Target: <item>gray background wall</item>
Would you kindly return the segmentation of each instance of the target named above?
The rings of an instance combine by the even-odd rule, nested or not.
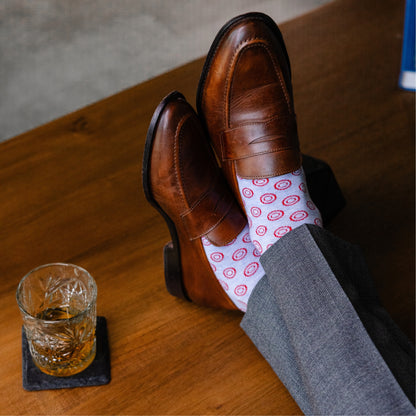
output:
[[[212,41],[220,27],[231,18],[246,11],[260,11],[268,14],[278,23],[309,11],[330,0],[92,0],[0,0],[0,141],[11,137],[171,69],[206,54]]]

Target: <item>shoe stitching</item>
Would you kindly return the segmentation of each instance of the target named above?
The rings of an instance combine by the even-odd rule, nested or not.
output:
[[[225,89],[223,100],[223,104],[225,109],[225,120],[230,120],[230,107],[228,103],[227,97],[229,97],[233,84],[231,73],[231,68],[236,66],[243,52],[248,49],[257,47],[261,47],[265,49],[268,55],[272,62],[275,73],[279,80],[280,85],[283,91],[287,107],[290,114],[293,114],[288,93],[285,82],[282,79],[280,71],[279,72],[280,67],[277,63],[273,53],[267,44],[268,39],[264,38],[256,37],[246,39],[238,44],[228,67],[226,79],[226,85],[229,85],[229,89]],[[225,128],[228,128],[227,122],[224,120]],[[244,46],[240,46],[244,44],[248,44]],[[239,55],[237,59],[235,55]],[[254,41],[258,41],[253,44]]]
[[[184,115],[179,121],[176,127],[175,133],[174,148],[174,156],[175,170],[174,168],[175,173],[177,188],[184,204],[187,205],[186,201],[184,185],[183,180],[179,179],[184,175],[181,175],[182,171],[182,163],[181,144],[183,137],[183,126],[190,115]]]
[[[219,49],[221,44],[224,39],[234,28],[236,26],[240,24],[245,20],[247,20],[247,17],[238,20],[231,24],[229,26],[226,31],[224,31],[215,48],[212,52],[210,61],[209,65],[206,69],[204,77],[203,84],[201,90],[204,90],[208,74],[212,66],[215,57],[216,57],[218,49]],[[279,28],[277,26],[274,21],[273,24],[277,27],[275,28],[270,26],[270,24],[265,20],[269,17],[265,15],[263,16],[250,16],[249,19],[253,21],[260,21],[266,25],[268,29],[272,31],[275,37],[275,30]],[[201,101],[201,107],[205,101],[203,92],[202,94]]]

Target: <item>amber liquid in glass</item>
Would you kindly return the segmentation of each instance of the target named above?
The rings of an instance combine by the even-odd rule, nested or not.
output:
[[[45,335],[40,339],[33,339],[29,344],[35,364],[45,373],[55,376],[69,376],[77,373],[85,369],[94,360],[96,352],[95,337],[95,324],[88,316],[84,316],[83,319],[70,319],[77,316],[81,312],[67,308],[49,308],[37,313],[36,318],[43,320],[43,331]],[[50,322],[50,330],[47,329]]]

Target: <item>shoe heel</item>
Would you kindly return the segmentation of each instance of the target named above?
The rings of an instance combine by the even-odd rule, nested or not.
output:
[[[174,296],[185,300],[190,301],[187,295],[183,284],[179,251],[175,246],[171,240],[165,245],[163,250],[165,283],[167,289],[170,294]]]

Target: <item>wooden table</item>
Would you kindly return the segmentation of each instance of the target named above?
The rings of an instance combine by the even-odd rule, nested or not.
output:
[[[163,280],[162,246],[170,238],[164,222],[146,202],[141,187],[141,161],[145,135],[153,110],[163,96],[175,89],[180,90],[193,103],[203,58],[0,144],[0,286],[2,317],[0,321],[1,414],[300,414],[299,410],[284,387],[239,326],[241,314],[202,308],[167,295]],[[303,152],[330,162],[349,205],[329,226],[336,234],[362,246],[386,307],[403,330],[413,338],[414,279],[414,95],[397,88],[400,61],[404,0],[338,0],[312,13],[282,25],[292,63],[296,106]],[[108,319],[112,366],[112,382],[105,386],[52,391],[27,392],[22,389],[20,317],[15,301],[15,291],[20,278],[34,266],[55,261],[71,262],[84,267],[95,277],[99,287],[98,313]]]

